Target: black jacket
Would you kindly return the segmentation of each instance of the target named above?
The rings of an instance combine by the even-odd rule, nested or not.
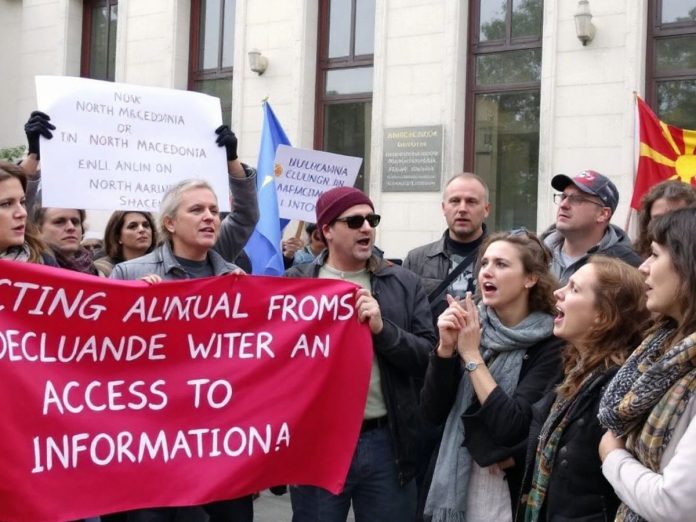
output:
[[[605,387],[619,369],[613,368],[599,376],[584,391],[570,413],[570,420],[560,440],[543,506],[539,516],[540,521],[559,521],[597,522],[614,520],[619,501],[612,487],[603,476],[598,451],[599,442],[605,431],[597,419],[599,403]],[[526,455],[525,472],[522,487],[522,494],[518,497],[517,521],[524,521],[526,495],[531,487],[533,475],[538,437],[556,397],[555,392],[550,392],[538,403],[534,405],[534,416],[530,429]]]
[[[383,393],[388,414],[390,432],[395,449],[396,463],[399,469],[399,480],[403,486],[415,476],[417,459],[416,448],[418,432],[422,421],[418,409],[418,399],[420,386],[428,361],[428,353],[433,350],[436,340],[427,298],[418,277],[410,271],[373,255],[368,264],[373,295],[380,305],[384,327],[380,334],[372,336],[374,353],[378,360]],[[326,256],[326,250],[313,262],[294,266],[286,272],[286,276],[316,278]]]
[[[486,467],[524,452],[532,416],[532,405],[539,400],[560,381],[562,375],[561,352],[562,341],[555,337],[550,337],[528,348],[524,356],[517,387],[511,397],[498,387],[493,390],[483,405],[475,398],[462,416],[465,430],[464,445],[478,465]],[[421,397],[421,406],[424,417],[435,424],[444,423],[455,401],[463,369],[460,357],[442,358],[432,352]],[[513,466],[505,470],[506,477],[513,504],[513,511],[519,495],[524,469],[524,459],[516,460]]]

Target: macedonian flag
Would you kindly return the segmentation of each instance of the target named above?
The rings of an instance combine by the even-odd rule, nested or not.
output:
[[[640,97],[636,97],[638,110],[640,144],[638,165],[631,207],[636,210],[640,210],[640,201],[643,195],[654,185],[662,181],[670,179],[678,179],[686,183],[696,184],[696,130],[683,129],[667,124],[659,119],[650,108]]]

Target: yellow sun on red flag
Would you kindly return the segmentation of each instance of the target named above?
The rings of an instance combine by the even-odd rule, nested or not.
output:
[[[640,97],[636,97],[638,106],[640,142],[639,160],[634,191],[631,203],[632,208],[639,210],[641,197],[654,185],[668,179],[678,179],[683,182],[696,185],[696,130],[682,129],[668,124],[658,119],[651,109]]]

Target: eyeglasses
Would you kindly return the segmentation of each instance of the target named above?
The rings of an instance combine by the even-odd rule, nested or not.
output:
[[[362,227],[365,221],[373,228],[377,227],[381,220],[381,216],[376,214],[368,214],[367,216],[357,215],[353,215],[335,219],[334,222],[344,222],[351,229],[358,229]]]
[[[554,193],[554,204],[560,205],[563,201],[567,199],[568,203],[572,206],[578,205],[584,202],[593,204],[602,207],[606,206],[602,203],[600,203],[578,194]]]

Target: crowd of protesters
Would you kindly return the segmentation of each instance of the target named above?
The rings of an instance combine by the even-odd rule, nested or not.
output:
[[[467,173],[451,177],[443,193],[442,210],[447,226],[440,240],[413,249],[400,267],[375,248],[375,230],[381,219],[368,195],[346,186],[326,191],[316,202],[316,223],[308,227],[309,244],[292,237],[282,244],[288,277],[343,279],[356,284],[355,308],[359,319],[371,329],[374,358],[362,424],[343,492],[337,495],[308,484],[289,485],[294,522],[345,521],[351,506],[358,522],[460,521],[688,521],[696,514],[696,394],[696,189],[679,181],[662,182],[643,197],[637,240],[631,245],[625,231],[610,223],[620,198],[614,183],[596,171],[586,170],[574,176],[558,175],[551,181],[558,207],[555,223],[541,236],[527,230],[489,231],[484,224],[490,210],[488,186],[479,176]],[[216,193],[205,180],[187,180],[172,186],[163,197],[159,213],[116,211],[109,219],[102,243],[85,247],[85,210],[41,206],[40,137],[50,139],[56,127],[45,113],[33,112],[25,128],[30,150],[20,165],[0,161],[0,259],[42,264],[113,279],[142,279],[148,283],[245,273],[236,263],[259,218],[255,171],[238,160],[236,135],[225,125],[210,135],[226,151],[232,212],[221,220]],[[144,509],[101,517],[105,520],[155,521],[196,520],[243,522],[254,520],[252,495],[193,507]]]

